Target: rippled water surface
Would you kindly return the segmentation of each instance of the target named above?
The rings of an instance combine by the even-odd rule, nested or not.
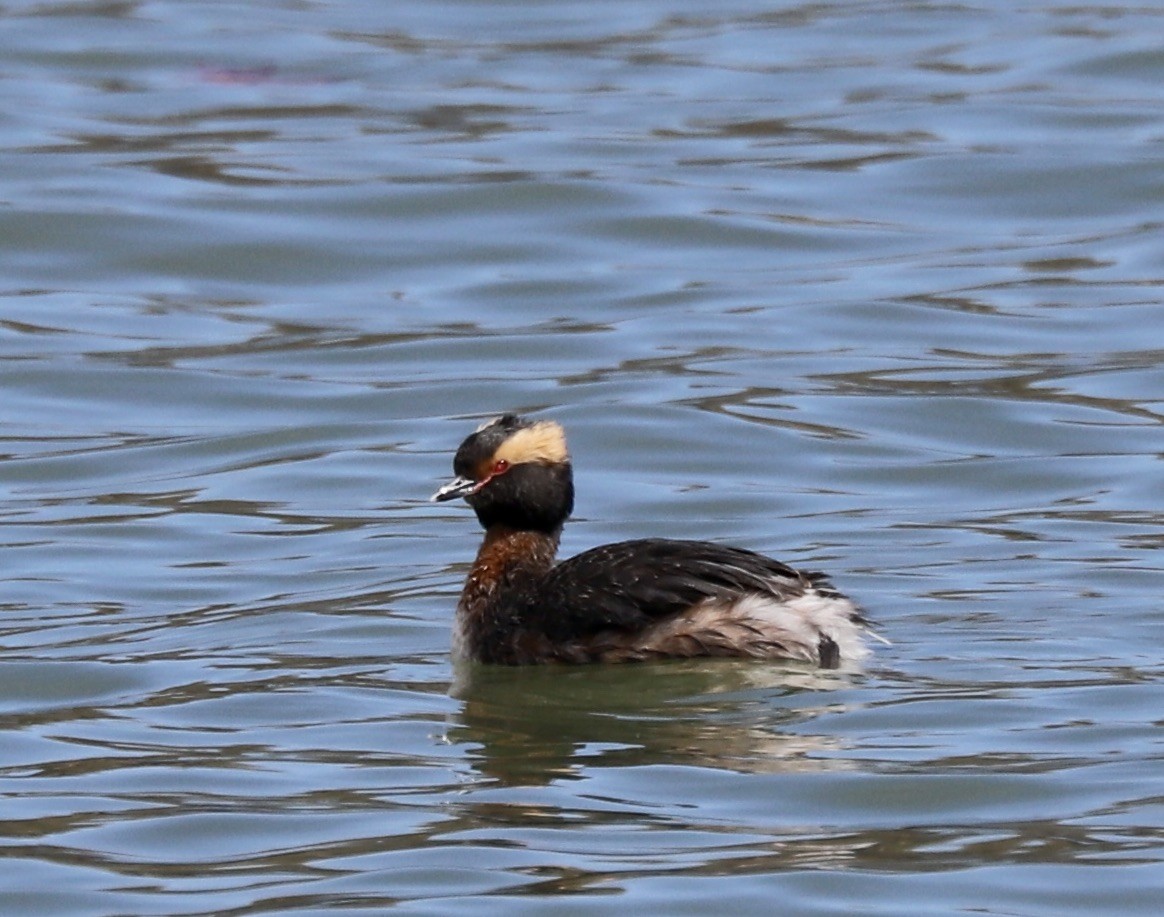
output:
[[[628,2],[45,2],[0,5],[0,374],[0,911],[6,914],[113,915],[399,912],[419,914],[631,913],[1157,915],[1164,890],[1164,474],[1164,323],[1164,11],[1157,4]],[[860,676],[739,662],[454,672],[447,650],[452,609],[479,534],[465,506],[427,503],[461,438],[484,416],[512,408],[558,418],[570,432],[580,498],[565,552],[622,537],[664,533],[736,543],[830,572],[892,640]]]

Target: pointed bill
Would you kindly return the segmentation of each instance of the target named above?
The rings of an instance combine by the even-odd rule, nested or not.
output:
[[[442,502],[469,495],[478,487],[477,482],[464,476],[458,476],[440,488],[429,498],[433,502]]]

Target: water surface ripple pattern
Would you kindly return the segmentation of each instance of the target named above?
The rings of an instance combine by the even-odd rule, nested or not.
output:
[[[1164,896],[1162,483],[1164,12],[1153,4],[865,2],[587,2],[44,2],[0,7],[0,547],[0,912],[68,915],[638,913],[838,914],[1155,915]],[[834,576],[892,639],[860,676],[742,662],[454,672],[447,654],[452,608],[479,533],[464,506],[427,504],[465,430],[502,409],[555,417],[570,432],[580,500],[563,552],[622,538],[667,534],[740,544]]]

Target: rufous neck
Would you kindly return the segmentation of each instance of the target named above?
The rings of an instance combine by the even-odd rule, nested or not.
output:
[[[487,529],[473,568],[481,567],[491,570],[512,572],[516,571],[527,572],[532,575],[543,575],[553,566],[561,534],[560,528],[552,532],[512,528],[502,525],[493,525]]]
[[[534,585],[552,569],[558,545],[560,530],[550,533],[533,530],[524,530],[495,525],[488,529],[465,582],[457,610],[453,642],[454,657],[497,662],[512,661],[515,617]]]

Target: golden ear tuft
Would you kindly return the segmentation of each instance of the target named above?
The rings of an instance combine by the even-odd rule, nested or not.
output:
[[[504,460],[512,465],[535,462],[546,464],[558,464],[568,462],[569,458],[564,432],[561,426],[555,422],[546,420],[538,422],[518,430],[502,443],[494,454],[494,461]]]

